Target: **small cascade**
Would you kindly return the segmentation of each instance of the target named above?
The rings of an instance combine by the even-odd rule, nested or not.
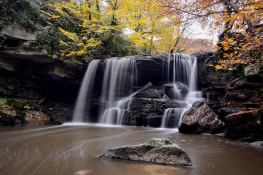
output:
[[[173,73],[172,75],[173,79],[173,83],[179,82],[187,86],[189,85],[190,81],[191,70],[193,62],[194,57],[192,57],[188,55],[181,54],[175,53],[172,61],[173,61]],[[169,77],[171,77],[170,74]]]
[[[72,122],[78,123],[83,122],[83,120],[85,108],[86,105],[89,105],[89,101],[90,97],[92,93],[94,83],[96,72],[98,66],[100,61],[98,60],[92,60],[89,65],[86,72],[81,84],[80,90],[78,95],[77,100],[75,107],[74,113],[73,114],[73,118]],[[89,115],[88,113],[87,115]]]
[[[180,121],[180,119],[185,109],[183,108],[167,108],[167,110],[166,108],[162,117],[161,129],[162,128],[173,128],[177,127]]]
[[[188,104],[185,108],[171,108],[165,109],[164,113],[163,114],[161,126],[162,128],[169,127],[177,127],[181,120],[181,118],[185,112],[189,109],[194,102],[199,101],[205,101],[202,97],[202,92],[198,91],[197,90],[197,77],[198,73],[197,66],[197,59],[188,55],[181,54],[175,53],[177,54],[173,54],[173,59],[169,58],[168,56],[167,63],[167,79],[168,83],[171,82],[171,77],[173,78],[172,79],[174,95],[178,100],[182,100]],[[186,88],[189,91],[186,96],[184,96],[183,95],[182,87]],[[173,61],[172,66],[172,70],[171,72],[170,67],[172,61]],[[170,75],[171,73],[172,72],[172,76]]]
[[[191,68],[191,72],[189,85],[189,89],[190,93],[192,91],[196,91],[197,89],[196,84],[197,86],[197,77],[198,73],[197,66],[197,59],[195,59],[193,64]]]
[[[129,96],[129,97],[118,100],[114,105],[111,105],[114,107],[110,107],[105,110],[100,119],[100,123],[109,124],[114,124],[121,125],[122,123],[123,115],[126,109],[127,110],[128,110],[131,102],[135,93]]]
[[[102,89],[101,102],[102,104],[100,110],[100,118],[99,122],[106,124],[121,124],[122,120],[121,119],[126,105],[132,97],[131,96],[123,99],[122,98],[133,92],[133,86],[136,86],[137,74],[136,63],[133,57],[126,57],[122,58],[113,58],[106,60],[105,64],[105,68]]]

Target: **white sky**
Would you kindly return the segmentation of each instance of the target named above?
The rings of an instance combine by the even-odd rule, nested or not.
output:
[[[190,27],[188,31],[192,33],[188,33],[189,37],[189,38],[200,39],[208,39],[213,40],[213,43],[216,44],[218,40],[218,33],[211,34],[209,31],[209,29],[207,26],[204,30],[199,23],[193,23],[191,27]]]

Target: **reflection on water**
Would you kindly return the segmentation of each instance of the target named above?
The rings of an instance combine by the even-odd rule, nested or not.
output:
[[[179,133],[175,130],[132,127],[118,127],[95,125],[67,125],[52,127],[30,128],[0,128],[0,174],[7,175],[5,174],[46,175],[57,175],[61,174],[66,175],[71,175],[81,170],[91,170],[97,175],[152,175],[199,174],[221,175],[224,174],[249,174],[258,175],[263,174],[263,148],[250,146],[249,144],[226,140],[222,136],[202,135],[188,135]],[[114,161],[96,158],[107,150],[113,147],[118,146],[142,143],[152,138],[158,138],[162,138],[166,137],[180,146],[187,152],[192,160],[194,167],[190,168],[147,164],[124,161]]]

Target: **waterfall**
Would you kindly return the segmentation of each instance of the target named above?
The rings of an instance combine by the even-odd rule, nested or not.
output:
[[[167,127],[173,128],[177,127],[180,121],[180,119],[183,113],[184,109],[185,108],[167,108],[167,110],[166,108],[162,117],[161,128],[169,128]]]
[[[183,85],[188,88],[189,92],[188,93],[184,98],[183,101],[187,103],[187,104],[186,108],[170,108],[166,109],[163,113],[161,126],[162,128],[169,127],[177,127],[181,120],[181,118],[185,112],[189,109],[194,102],[199,101],[203,101],[204,99],[202,97],[202,92],[198,91],[197,90],[197,73],[198,75],[197,66],[197,59],[188,55],[181,54],[175,53],[172,60],[169,56],[167,62],[167,79],[169,83],[170,79],[171,76],[175,94],[179,100],[182,95],[178,88],[178,85]],[[171,61],[173,61],[172,66],[172,70],[171,72],[170,69]],[[172,72],[172,77],[170,74]]]
[[[129,107],[135,93],[129,96],[130,97],[123,98],[119,100],[111,107],[106,108],[102,115],[100,119],[100,123],[109,124],[114,124],[121,125],[122,123],[122,118],[125,111],[125,110],[129,109]]]
[[[76,123],[83,122],[84,113],[85,107],[86,105],[89,105],[89,103],[87,104],[86,103],[87,99],[90,99],[93,88],[96,71],[100,61],[98,60],[92,60],[89,65],[86,72],[81,84],[80,90],[78,95],[77,100],[75,107],[75,109],[73,115],[73,119],[72,121]]]
[[[100,110],[100,123],[111,124],[121,124],[121,120],[125,104],[128,102],[131,97],[124,99],[120,99],[124,96],[133,92],[133,86],[136,84],[137,76],[136,61],[135,63],[134,57],[126,57],[122,58],[113,58],[106,60],[105,65],[105,69],[102,88],[101,102],[102,104]]]
[[[196,80],[197,82],[197,73],[198,75],[197,66],[197,59],[195,59],[191,69],[191,74],[190,78],[189,91],[196,91],[197,89],[196,84],[197,84]]]
[[[181,54],[175,53],[173,59],[173,76],[172,74],[173,79],[173,83],[179,82],[187,86],[189,85],[190,81],[191,70],[193,62],[194,57],[192,57],[188,55]],[[169,76],[170,78],[170,75]]]
[[[73,117],[73,122],[83,122],[83,117],[91,117],[89,113],[91,111],[85,108],[90,106],[90,99],[92,95],[96,72],[100,73],[98,77],[102,77],[101,92],[98,105],[95,109],[98,114],[98,119],[99,123],[108,124],[114,124],[121,125],[126,123],[129,124],[140,122],[151,123],[153,118],[154,125],[157,127],[160,122],[160,118],[162,115],[162,120],[161,127],[177,127],[181,120],[181,118],[185,111],[190,108],[194,102],[203,100],[202,96],[202,92],[197,91],[197,61],[195,57],[177,53],[175,54],[167,54],[167,57],[159,57],[149,60],[149,56],[133,56],[118,58],[115,57],[104,60],[93,60],[89,65],[83,80],[77,100]],[[148,110],[144,103],[143,106],[139,106],[135,108],[132,102],[138,92],[145,91],[143,90],[135,92],[137,88],[137,81],[140,80],[138,76],[144,74],[143,67],[140,67],[138,74],[137,71],[137,63],[139,66],[141,62],[135,62],[141,58],[146,59],[150,64],[162,65],[161,71],[163,79],[160,80],[161,83],[166,83],[153,88],[163,96],[160,100],[159,97],[149,97],[153,99]],[[170,104],[173,99],[177,103],[184,103],[185,107],[179,105],[176,109]],[[133,112],[136,108],[140,109],[145,108],[143,119],[142,120],[141,112]],[[170,100],[168,106],[162,101]],[[160,62],[156,61],[153,59],[162,59]],[[99,71],[97,70],[100,62],[101,62]],[[137,98],[149,98],[147,97],[136,97]],[[150,71],[145,71],[146,75]],[[142,82],[139,87],[143,87]],[[160,107],[161,103],[165,104]],[[151,114],[148,116],[147,111]],[[133,122],[129,121],[130,118]]]

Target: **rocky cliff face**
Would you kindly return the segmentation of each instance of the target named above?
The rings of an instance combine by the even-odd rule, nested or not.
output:
[[[207,99],[207,103],[226,124],[226,136],[228,139],[241,140],[251,141],[260,140],[262,133],[262,129],[259,129],[261,121],[262,114],[259,112],[255,115],[250,111],[260,111],[263,106],[263,96],[262,92],[263,86],[262,82],[263,80],[263,72],[262,65],[250,65],[245,68],[244,73],[235,74],[230,72],[224,73],[216,72],[214,68],[208,65],[213,63],[216,59],[216,53],[204,53],[197,56],[198,59],[199,71],[203,88],[203,92]],[[259,124],[256,121],[256,117],[252,117],[257,116]]]
[[[45,18],[37,10],[41,8],[41,1],[12,1],[8,1],[10,8],[17,11],[10,11],[9,23],[1,29],[1,33],[6,37],[0,48],[0,92],[1,110],[2,114],[11,125],[24,125],[28,124],[25,119],[29,116],[37,118],[36,112],[44,111],[49,117],[51,122],[56,123],[55,120],[59,120],[59,123],[67,121],[71,119],[71,115],[81,81],[87,67],[87,63],[76,61],[78,59],[66,59],[59,56],[59,52],[53,49],[55,48],[47,42],[51,35],[52,31],[52,24],[45,22]],[[23,18],[30,26],[23,25],[22,21],[16,21]],[[22,106],[12,105],[9,102],[14,100]],[[38,18],[31,18],[28,13],[33,14]],[[6,125],[6,122],[0,121],[0,125]],[[14,18],[20,13],[20,18]],[[10,115],[14,109],[14,115]],[[20,7],[25,9],[17,9],[15,9]]]

